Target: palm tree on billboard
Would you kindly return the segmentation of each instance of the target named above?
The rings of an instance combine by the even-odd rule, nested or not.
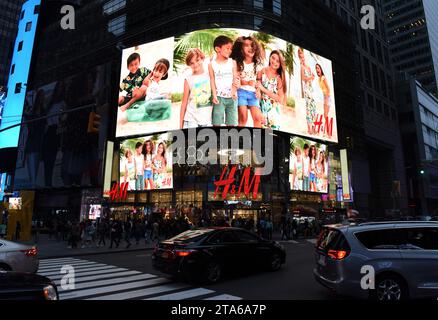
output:
[[[288,83],[288,97],[292,97],[292,87],[291,83],[292,81],[292,77],[294,74],[294,69],[295,61],[294,57],[295,51],[295,45],[291,43],[287,42],[286,46],[286,50],[282,50],[282,54],[283,54],[285,60],[286,72],[289,76]]]

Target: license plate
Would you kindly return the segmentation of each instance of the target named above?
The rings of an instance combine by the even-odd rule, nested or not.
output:
[[[318,259],[317,260],[318,264],[322,266],[326,266],[326,257],[323,255],[319,255]]]

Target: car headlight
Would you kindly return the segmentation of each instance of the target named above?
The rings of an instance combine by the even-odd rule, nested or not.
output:
[[[52,285],[47,285],[43,290],[44,294],[44,298],[47,300],[58,300],[58,296],[57,291]]]

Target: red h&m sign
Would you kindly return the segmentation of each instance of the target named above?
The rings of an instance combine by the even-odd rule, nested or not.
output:
[[[248,199],[252,188],[252,195],[254,200],[257,199],[257,196],[260,183],[260,175],[255,174],[251,180],[251,168],[245,168],[239,185],[239,189],[236,191],[235,179],[234,177],[236,172],[237,166],[235,165],[231,167],[228,177],[225,176],[227,172],[228,166],[225,166],[223,170],[219,181],[214,182],[216,189],[214,196],[215,200],[219,191],[220,187],[223,187],[222,195],[222,199],[226,201],[228,194],[235,195],[237,194],[239,198],[243,187],[243,192]]]
[[[111,201],[125,201],[127,198],[128,185],[130,185],[127,182],[119,184],[118,182],[115,182],[112,187],[110,192],[108,193],[111,199]]]

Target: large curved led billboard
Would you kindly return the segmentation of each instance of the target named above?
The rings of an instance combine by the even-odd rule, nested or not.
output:
[[[242,29],[209,29],[191,32],[178,37],[173,37],[123,50],[120,84],[117,131],[116,137],[146,134],[161,131],[195,127],[216,126],[232,126],[262,128],[269,128],[316,139],[337,142],[337,132],[332,65],[331,61],[305,49],[268,34]]]

